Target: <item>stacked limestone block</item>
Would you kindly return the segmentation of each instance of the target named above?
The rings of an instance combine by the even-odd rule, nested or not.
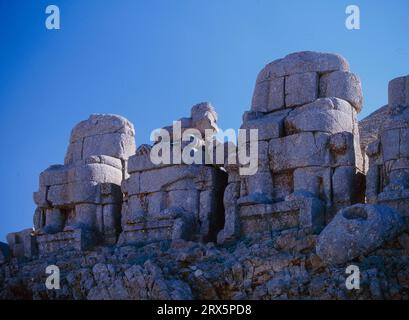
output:
[[[11,256],[19,258],[26,257],[24,258],[29,258],[33,256],[38,254],[36,239],[34,235],[33,229],[28,228],[18,232],[7,234],[7,240],[10,251]]]
[[[34,198],[37,208],[34,217],[35,236],[40,254],[54,251],[67,247],[73,247],[79,250],[84,250],[98,242],[109,244],[116,243],[120,228],[120,218],[122,201],[121,182],[126,176],[127,158],[135,152],[135,133],[133,125],[123,117],[112,115],[91,115],[89,119],[81,122],[72,130],[64,165],[53,165],[40,174],[40,190],[34,193]]]
[[[203,164],[205,162],[188,164],[183,163],[157,164],[152,163],[150,155],[152,147],[148,145],[141,145],[134,156],[129,158],[128,171],[130,177],[122,184],[122,190],[125,196],[122,212],[122,227],[123,231],[120,238],[120,243],[127,243],[160,240],[179,239],[208,241],[215,240],[217,233],[223,224],[224,217],[223,212],[222,196],[225,185],[226,174],[217,167]],[[190,128],[194,128],[199,130],[204,141],[204,130],[208,129],[216,132],[218,128],[216,124],[217,116],[212,106],[206,102],[194,106],[191,113],[191,117],[181,119],[182,125],[182,132]],[[165,128],[171,134],[170,142],[175,143],[171,126]],[[204,152],[203,162],[207,152]]]
[[[241,233],[246,235],[256,233],[300,227],[317,232],[333,215],[339,209],[363,199],[363,190],[362,181],[364,169],[363,160],[359,146],[359,131],[356,117],[362,106],[362,96],[360,79],[350,71],[347,61],[339,55],[313,52],[300,52],[292,54],[268,64],[258,75],[250,111],[244,114],[242,129],[258,129],[258,150],[259,164],[257,174],[249,176],[241,176],[240,195],[238,202],[240,209]]]
[[[388,94],[389,98],[388,101],[389,115],[388,119],[380,130],[379,138],[370,144],[367,149],[367,154],[369,158],[369,169],[367,175],[367,187],[366,194],[368,202],[386,204],[396,209],[406,216],[409,216],[409,108],[409,76],[395,78],[389,83]]]

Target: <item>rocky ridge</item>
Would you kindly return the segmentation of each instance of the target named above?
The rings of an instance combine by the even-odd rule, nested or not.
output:
[[[250,110],[243,115],[242,129],[258,129],[258,139],[235,145],[227,144],[221,161],[202,162],[214,159],[215,150],[222,145],[214,137],[218,129],[216,111],[210,103],[200,103],[192,107],[190,116],[179,120],[179,134],[169,126],[163,128],[166,134],[153,144],[136,147],[134,126],[127,119],[114,115],[92,115],[73,128],[64,164],[51,166],[41,173],[34,201],[37,206],[33,219],[34,227],[8,234],[6,243],[0,243],[0,299],[375,299],[409,299],[409,143],[409,76],[394,79],[388,84],[389,104],[361,121],[358,129],[357,113],[362,110],[363,100],[360,79],[350,71],[348,62],[339,55],[314,52],[297,52],[267,64],[258,74]],[[179,138],[186,131],[195,142],[194,153],[199,162],[153,164],[151,155],[163,141],[175,146],[188,147],[191,142]],[[251,148],[252,142],[257,144],[258,167],[253,175],[241,175],[242,164],[229,160],[237,158],[238,147]],[[60,271],[60,289],[46,289],[46,267],[56,265]],[[359,269],[359,288],[348,288],[348,268],[351,264]]]

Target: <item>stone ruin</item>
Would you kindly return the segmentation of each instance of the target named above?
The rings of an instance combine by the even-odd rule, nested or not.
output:
[[[92,115],[88,120],[80,122],[72,131],[68,148],[63,165],[53,165],[40,174],[40,186],[38,191],[34,193],[34,198],[37,208],[34,217],[34,225],[35,231],[31,233],[31,238],[35,237],[38,247],[39,254],[51,252],[68,246],[72,246],[79,250],[87,249],[96,243],[115,244],[120,231],[121,212],[122,200],[121,183],[127,176],[127,165],[128,157],[136,152],[134,139],[135,133],[133,125],[123,117],[108,115]],[[9,235],[9,243],[18,243],[19,239],[28,239],[28,232]],[[34,247],[29,240],[23,241],[25,247],[30,242],[30,247]]]
[[[366,195],[368,203],[380,204],[384,204],[396,209],[405,216],[409,216],[409,76],[396,78],[390,81],[388,91],[388,120],[384,122],[379,131],[379,137],[367,146],[367,154],[369,158],[369,166],[366,181],[367,186],[366,191]]]
[[[274,61],[261,70],[257,78],[250,111],[244,113],[242,129],[258,129],[258,142],[259,162],[258,171],[255,175],[237,177],[232,179],[225,193],[225,202],[235,207],[236,216],[226,228],[230,229],[220,236],[220,242],[224,237],[233,238],[233,234],[249,236],[263,232],[268,234],[272,231],[298,227],[318,233],[338,210],[354,203],[364,201],[364,165],[359,144],[359,133],[356,115],[362,108],[362,96],[360,79],[350,71],[347,61],[338,55],[305,52],[288,55],[282,59]]]
[[[94,115],[78,124],[72,131],[64,165],[53,165],[40,174],[39,190],[33,194],[37,207],[34,216],[34,228],[7,235],[8,245],[0,243],[0,265],[25,257],[31,259],[68,249],[78,252],[114,247],[127,249],[134,244],[158,243],[165,240],[177,247],[184,243],[206,244],[207,251],[212,251],[211,243],[218,243],[220,248],[228,248],[231,243],[245,246],[246,241],[256,241],[279,261],[282,248],[308,248],[308,263],[315,265],[319,259],[330,265],[337,265],[367,255],[408,229],[409,205],[409,146],[405,139],[409,134],[409,76],[393,79],[389,85],[388,119],[379,130],[379,138],[366,147],[367,157],[361,152],[357,115],[361,110],[363,102],[360,79],[350,69],[346,60],[339,55],[313,52],[298,52],[270,63],[263,68],[257,77],[250,110],[244,113],[241,129],[258,129],[257,141],[250,136],[244,145],[224,143],[223,163],[214,162],[214,149],[222,143],[216,141],[217,115],[210,103],[201,103],[192,107],[190,117],[180,119],[182,133],[195,128],[200,134],[201,142],[192,153],[202,151],[199,162],[181,163],[172,160],[168,163],[153,163],[151,155],[160,142],[167,141],[173,146],[185,147],[193,141],[182,141],[170,126],[161,128],[169,134],[151,145],[143,144],[136,148],[134,126],[123,117],[112,115]],[[255,175],[240,175],[241,165],[230,160],[237,159],[237,148],[249,149],[253,141],[258,146],[258,169]],[[409,235],[405,234],[399,240],[400,245],[409,247]],[[185,263],[187,258],[177,256],[176,260]],[[200,277],[202,270],[195,270],[195,277]],[[273,248],[267,241],[275,241]]]
[[[130,177],[123,182],[122,190],[125,195],[122,213],[122,232],[120,242],[125,243],[140,241],[165,240],[177,239],[211,241],[215,241],[217,232],[223,225],[224,220],[223,207],[219,195],[223,193],[226,177],[226,173],[214,166],[193,163],[189,165],[170,162],[169,164],[153,164],[150,157],[152,146],[146,145],[141,145],[135,154],[129,158],[128,172]],[[192,107],[190,118],[181,118],[181,132],[194,128],[200,131],[203,141],[205,138],[205,129],[217,133],[217,114],[209,103],[202,103]],[[172,132],[172,127],[162,128],[168,132],[172,144],[178,143]],[[206,145],[201,147],[206,151]]]

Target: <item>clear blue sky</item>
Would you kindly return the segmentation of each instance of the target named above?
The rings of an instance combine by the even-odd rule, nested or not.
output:
[[[137,144],[149,142],[150,131],[188,114],[192,104],[203,101],[211,101],[219,114],[220,124],[223,129],[240,127],[242,113],[249,108],[255,78],[258,72],[266,63],[295,51],[310,50],[340,53],[348,59],[352,70],[362,78],[365,102],[360,119],[387,102],[387,83],[392,78],[409,73],[409,0],[374,1],[370,0],[311,0],[307,1],[273,0],[87,0],[0,0],[0,191],[1,202],[0,221],[0,240],[4,240],[7,233],[31,226],[34,207],[31,193],[37,189],[39,173],[50,165],[63,162],[71,128],[92,113],[113,113],[125,116],[135,124]],[[345,27],[345,9],[348,4],[360,5],[361,12],[361,31],[348,31]],[[57,4],[61,11],[61,31],[50,31],[45,28],[45,7],[50,4]]]

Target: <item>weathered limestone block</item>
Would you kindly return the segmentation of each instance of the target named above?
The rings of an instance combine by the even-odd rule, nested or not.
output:
[[[316,234],[320,232],[324,226],[325,222],[325,202],[310,194],[305,192],[296,191],[286,197],[285,200],[287,202],[294,202],[298,205],[300,209],[299,216],[299,229],[309,230],[311,232]]]
[[[409,216],[409,145],[408,141],[409,133],[409,109],[407,103],[407,90],[408,76],[394,79],[390,81],[388,90],[389,98],[388,112],[389,112],[388,120],[379,129],[378,138],[371,144],[367,147],[367,153],[369,160],[369,168],[366,181],[367,187],[366,195],[369,202],[386,205],[399,211],[403,216]]]
[[[301,197],[296,200],[288,201],[284,201],[272,204],[261,204],[241,207],[240,212],[240,230],[243,235],[250,236],[256,234],[271,234],[271,232],[293,228],[309,229],[313,232],[318,232],[322,227],[325,220],[325,209],[322,202],[318,199],[313,197]]]
[[[134,128],[132,124],[125,118],[117,115],[103,114],[92,114],[88,119],[81,122],[76,125],[73,129],[71,135],[70,141],[73,142],[81,140],[86,137],[102,134],[115,133],[134,134]]]
[[[390,160],[397,160],[405,157],[408,158],[409,156],[409,143],[407,140],[409,137],[409,128],[394,128],[390,129],[389,127],[384,129],[381,134],[380,141],[382,147],[383,161],[386,162]]]
[[[332,199],[331,189],[332,185],[332,181],[331,180],[332,176],[331,172],[331,168],[327,167],[305,167],[303,168],[299,168],[295,170],[293,175],[294,179],[294,192],[301,191],[306,191],[318,198],[324,200],[325,203],[331,203]]]
[[[258,143],[258,164],[257,173],[250,175],[241,177],[240,198],[238,200],[238,204],[243,205],[247,205],[259,203],[272,203],[272,198],[273,192],[272,177],[269,166],[268,162],[269,158],[268,151],[269,146],[267,141],[263,141],[259,141],[254,143]],[[248,142],[246,145],[248,155],[250,152],[250,148]]]
[[[393,129],[391,130],[386,130],[382,132],[381,137],[382,152],[383,156],[383,161],[386,161],[395,159],[399,159],[400,155],[400,147],[399,143],[400,137],[400,129]]]
[[[290,107],[297,106],[312,102],[317,99],[318,93],[318,80],[319,78],[317,72],[311,72],[309,73],[299,73],[290,75],[286,77],[285,84],[285,101],[286,107]]]
[[[123,164],[121,160],[122,159],[115,158],[110,156],[102,155],[93,155],[86,158],[85,159],[85,164],[104,164],[120,170],[124,169],[123,168]]]
[[[44,208],[37,207],[34,214],[33,218],[33,222],[34,230],[38,230],[44,226],[45,226],[46,222],[46,209]]]
[[[348,101],[358,112],[361,110],[363,101],[361,85],[360,79],[354,74],[349,72],[339,72],[333,72],[323,75],[320,79],[320,97],[336,97]]]
[[[117,158],[122,159],[126,159],[134,153],[134,136],[125,134],[115,133],[108,134],[101,134],[84,138],[83,146],[83,158],[95,155],[106,155]]]
[[[123,117],[115,115],[109,115],[95,114],[90,116],[87,120],[81,122],[74,127],[71,133],[70,143],[64,164],[68,164],[73,163],[78,160],[81,160],[93,155],[105,155],[125,160],[135,152],[135,140],[134,142],[135,131],[133,126],[128,120]]]
[[[241,129],[245,129],[247,130],[254,129],[258,129],[258,140],[269,140],[273,138],[278,138],[284,136],[284,121],[285,117],[290,113],[287,109],[282,111],[276,112],[255,118],[250,120],[244,119],[243,126],[242,124]],[[250,139],[249,133],[247,139],[247,141],[251,140]]]
[[[0,242],[0,265],[1,265],[7,262],[10,258],[10,249],[8,245],[6,243]]]
[[[168,186],[172,189],[172,184],[179,182],[186,179],[191,180],[197,180],[199,185],[199,178],[205,175],[209,175],[205,178],[210,179],[212,178],[211,169],[203,166],[195,165],[188,166],[184,165],[174,165],[176,166],[171,166],[160,169],[160,174],[156,171],[148,171],[140,173],[140,192],[145,193],[156,192],[162,190]]]
[[[128,224],[123,225],[123,231],[118,241],[119,244],[126,243],[139,242],[167,240],[177,239],[192,240],[197,231],[197,226],[191,215],[185,212],[180,208],[168,208],[165,212],[164,210],[162,217],[157,216],[153,219],[144,219],[132,224],[126,223]]]
[[[409,76],[406,76],[402,77],[396,78],[390,81],[388,87],[388,105],[392,108],[402,107],[409,106]]]
[[[142,144],[144,145],[139,146],[135,154],[128,159],[128,173],[130,174],[141,171],[146,171],[154,169],[159,167],[160,166],[166,166],[164,165],[159,165],[152,163],[151,159],[150,158],[151,146],[146,144]]]
[[[225,184],[222,172],[215,168],[193,165],[189,166],[180,165],[158,168],[160,169],[132,173],[126,184],[126,191],[128,191],[128,202],[123,213],[122,225],[125,235],[120,237],[124,242],[141,241],[146,237],[139,235],[144,229],[143,224],[148,228],[155,226],[155,220],[169,220],[167,229],[161,227],[154,232],[149,230],[144,231],[151,233],[151,240],[157,240],[170,237],[172,233],[169,228],[173,227],[173,221],[176,217],[166,217],[169,208],[176,208],[184,212],[182,216],[191,215],[191,220],[189,224],[195,223],[195,233],[200,235],[204,241],[215,238],[223,222],[219,220],[222,215],[218,194],[223,190]],[[135,174],[140,176],[139,191],[135,187],[134,178]],[[186,221],[185,217],[181,221]],[[139,226],[136,230],[135,225]]]
[[[82,182],[66,184],[56,185],[50,186],[48,190],[48,194],[47,199],[52,206],[67,206],[74,205],[77,203],[97,203],[99,196],[99,184],[96,182],[91,181],[87,182]]]
[[[275,173],[272,174],[273,184],[273,201],[281,201],[294,191],[294,172],[290,170],[291,171],[284,171],[279,173],[273,174]]]
[[[121,190],[121,186],[111,183],[103,183],[99,185],[100,195],[100,203],[105,205],[106,204],[121,204],[123,199],[123,195]]]
[[[358,145],[356,149],[354,142],[354,138],[352,133],[343,132],[332,135],[329,140],[329,149],[331,153],[331,164],[334,166],[354,166],[362,171],[362,164],[357,163],[357,154],[360,153],[360,149]]]
[[[257,78],[257,82],[261,82],[267,80],[292,74],[312,72],[325,73],[335,71],[349,71],[349,64],[344,58],[339,55],[326,53],[307,51],[302,52],[298,52],[290,54],[283,58],[274,61],[266,65],[259,74]]]
[[[279,77],[281,78],[276,78],[256,83],[252,100],[251,110],[257,112],[264,112],[266,113],[284,108],[285,107],[284,92],[284,77]]]
[[[356,189],[357,185],[357,182],[355,178],[356,174],[356,169],[352,166],[340,166],[335,168],[334,172],[332,176],[332,190],[333,201],[337,203],[342,203],[347,206],[352,204],[354,200],[354,196],[358,190]]]
[[[122,180],[122,174],[121,170],[111,166],[104,164],[91,163],[84,166],[78,166],[76,170],[74,171],[75,175],[74,181],[70,181],[68,182],[87,181],[95,181],[101,183],[112,183],[120,185]]]
[[[271,172],[268,170],[259,170],[256,174],[252,175],[242,178],[241,189],[241,196],[238,200],[238,204],[243,206],[252,204],[263,203],[267,204],[272,202],[273,191],[272,178]]]
[[[66,216],[65,216],[63,211],[57,208],[51,208],[45,210],[45,220],[44,224],[45,226],[43,230],[43,231],[47,233],[52,234],[63,231],[66,220]]]
[[[134,223],[140,219],[143,219],[148,211],[148,206],[149,204],[148,199],[148,195],[144,194],[133,195],[128,197],[128,200],[126,206],[123,205],[122,214],[122,225],[129,223],[131,224]]]
[[[94,181],[100,183],[111,183],[120,184],[122,180],[122,170],[106,164],[94,163],[87,164],[79,164],[75,166],[52,166],[40,174],[40,186],[52,186],[73,183]]]
[[[7,240],[12,256],[18,258],[26,257],[27,258],[31,258],[37,254],[37,249],[36,238],[33,233],[33,229],[26,229],[19,232],[13,233],[9,233],[7,236]]]
[[[329,135],[322,133],[315,133],[305,132],[271,140],[269,145],[270,165],[273,172],[277,172],[294,169],[301,167],[318,166],[324,165],[328,163],[328,152],[327,145],[329,141]]]
[[[269,113],[287,107],[297,106],[314,101],[317,97],[318,93],[318,86],[319,74],[335,71],[349,71],[349,66],[345,59],[338,55],[305,51],[291,54],[282,59],[277,60],[270,63],[260,72],[257,78],[252,101],[251,108],[252,112],[258,112]]]
[[[64,228],[63,232],[61,232],[54,234],[41,233],[37,235],[37,243],[40,256],[41,255],[46,255],[52,252],[55,252],[59,250],[74,249],[79,251],[83,251],[91,249],[97,242],[97,240],[94,232],[84,229],[80,229],[68,226]]]
[[[96,204],[84,203],[79,203],[81,204],[77,204],[75,208],[76,218],[75,226],[80,228],[87,229],[91,229],[91,231],[94,226],[96,226],[97,218],[97,206]]]
[[[49,207],[50,204],[49,203],[47,199],[48,188],[45,186],[40,186],[38,191],[33,193],[33,199],[35,204],[39,207],[46,208],[44,207]]]
[[[90,244],[103,243],[115,244],[120,228],[120,214],[123,197],[121,190],[122,180],[127,177],[127,161],[129,156],[135,152],[135,144],[134,139],[135,133],[133,125],[123,117],[112,115],[91,115],[89,119],[81,122],[72,130],[64,165],[53,165],[40,174],[39,191],[34,193],[34,200],[38,206],[34,215],[34,221],[35,231],[39,245],[40,254],[56,249],[72,247],[77,248],[87,248]]]
[[[62,165],[52,165],[40,174],[39,182],[40,186],[46,187],[46,186],[63,184],[68,182],[68,171],[69,167],[66,167]]]
[[[341,210],[319,235],[316,248],[317,253],[323,261],[329,264],[341,264],[354,259],[361,255],[367,254],[377,248],[384,242],[392,238],[397,235],[402,231],[404,224],[403,220],[398,212],[386,206],[358,204]]]
[[[223,227],[222,196],[227,181],[226,174],[216,166],[203,165],[205,159],[212,159],[216,156],[209,152],[213,143],[213,136],[218,130],[217,123],[217,115],[210,103],[201,103],[192,107],[190,118],[181,118],[181,132],[190,129],[197,129],[205,143],[201,145],[204,152],[201,158],[202,163],[189,165],[177,163],[172,164],[174,151],[172,148],[170,156],[171,163],[161,164],[154,164],[151,159],[152,146],[143,145],[138,148],[136,154],[129,159],[128,172],[131,176],[122,183],[122,190],[125,195],[125,202],[122,207],[122,215],[121,222],[123,231],[120,237],[120,242],[125,243],[139,241],[154,241],[182,237],[187,240],[193,237],[197,240],[208,241],[216,241],[217,232]],[[165,127],[169,134],[168,138],[174,147],[180,147],[180,137],[174,136],[173,127]],[[224,150],[221,160],[222,164],[226,155]]]
[[[201,192],[195,189],[189,189],[185,190],[172,190],[165,193],[164,198],[165,198],[164,203],[164,207],[162,210],[168,207],[180,207],[186,211],[186,212],[190,212],[197,216],[197,214],[200,214],[201,203],[202,201],[204,206],[204,200],[213,200],[207,198],[203,195],[207,193],[207,190]],[[205,213],[202,211],[203,217],[205,217]],[[207,205],[211,206],[211,203],[207,203]]]
[[[243,115],[243,129],[258,129],[258,137],[253,139],[252,143],[258,142],[258,169],[254,175],[240,176],[239,198],[231,200],[231,195],[225,195],[232,212],[238,207],[241,234],[247,236],[273,228],[297,228],[308,229],[306,225],[318,227],[331,219],[336,210],[363,200],[364,196],[363,174],[366,169],[359,142],[359,132],[357,116],[362,104],[362,93],[358,77],[349,72],[349,67],[345,59],[337,55],[312,52],[299,52],[269,63],[259,74],[256,81],[251,110]],[[286,203],[293,201],[311,204],[317,214],[307,215],[309,223],[298,223],[302,216],[298,207],[292,210],[286,209]],[[228,237],[226,228],[219,236],[219,242]],[[284,106],[282,102],[282,91],[284,91]],[[284,79],[284,90],[281,83]],[[234,222],[228,222],[234,227]],[[268,143],[268,152],[265,151]]]
[[[285,132],[289,135],[302,132],[324,132],[332,134],[343,132],[353,132],[353,122],[351,122],[351,118],[352,114],[351,107],[348,102],[338,99],[323,98],[325,99],[318,99],[311,103],[295,109],[285,118]],[[339,102],[338,104],[334,104],[334,101]],[[339,106],[343,107],[336,109]]]

